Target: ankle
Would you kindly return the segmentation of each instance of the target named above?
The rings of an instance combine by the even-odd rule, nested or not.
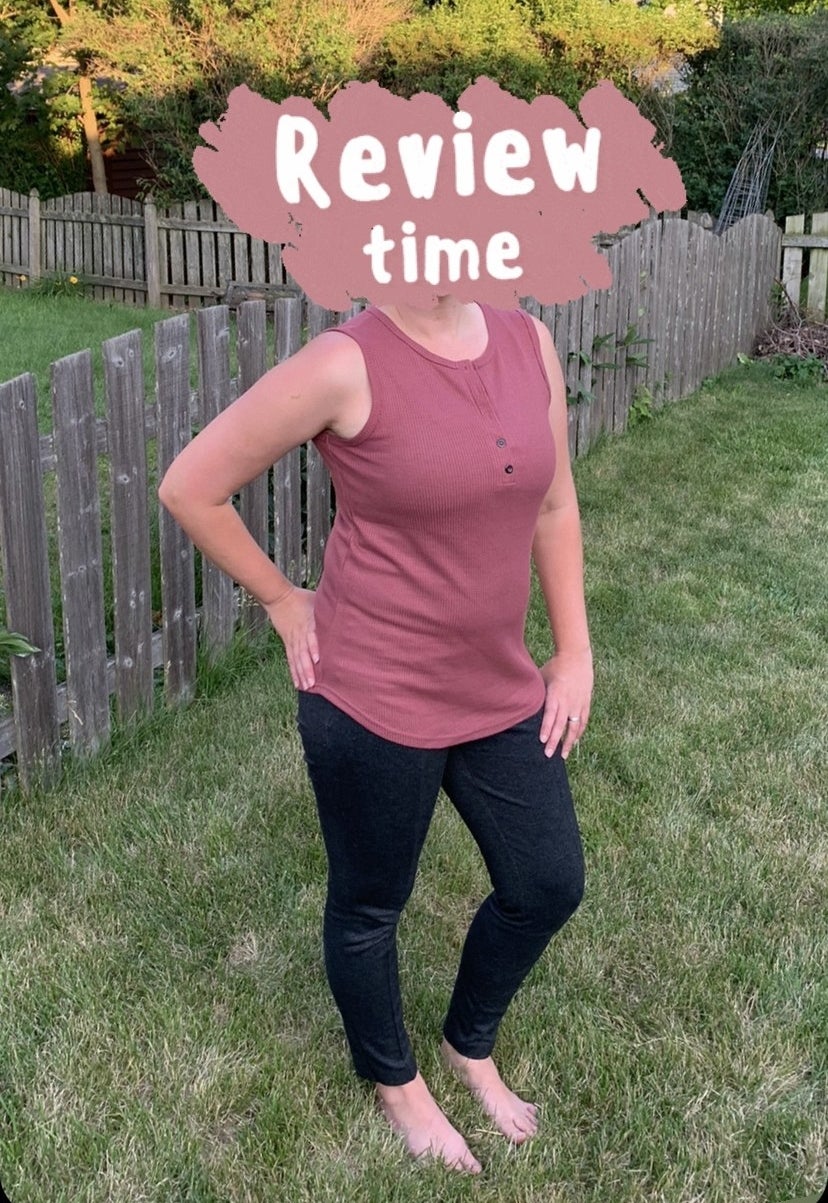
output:
[[[490,1055],[483,1058],[473,1058],[461,1052],[454,1047],[447,1038],[443,1037],[441,1051],[444,1058],[455,1064],[467,1064],[465,1063],[480,1064],[491,1059]]]
[[[388,1102],[404,1101],[427,1092],[427,1087],[419,1071],[414,1078],[403,1084],[389,1085],[376,1082],[375,1089],[380,1098]]]

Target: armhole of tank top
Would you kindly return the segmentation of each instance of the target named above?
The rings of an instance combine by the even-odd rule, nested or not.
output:
[[[546,383],[549,394],[549,402],[551,405],[552,393],[551,386],[543,359],[538,333],[535,327],[531,317],[525,310],[519,307],[517,311],[520,315],[524,325],[537,363],[543,378]]]
[[[364,361],[371,399],[371,409],[368,419],[360,432],[352,438],[348,439],[340,437],[333,431],[326,428],[315,437],[314,444],[318,438],[337,447],[347,448],[361,444],[372,433],[378,419],[377,392],[375,388],[370,367],[362,346],[357,338],[347,330],[340,327],[330,327],[327,332],[339,333],[347,337],[358,346]]]

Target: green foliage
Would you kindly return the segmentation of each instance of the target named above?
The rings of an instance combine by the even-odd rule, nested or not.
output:
[[[828,381],[828,366],[816,354],[800,355],[780,353],[772,357],[772,373],[777,379],[788,380],[801,384],[810,386],[818,383]]]
[[[389,29],[375,65],[379,82],[394,92],[409,97],[422,90],[437,94],[450,104],[455,105],[459,95],[481,75],[486,75],[514,94],[526,99],[552,91],[555,74],[542,52],[542,46],[533,29],[529,10],[511,0],[456,0],[452,3],[440,3],[405,22],[399,22]]]
[[[825,0],[720,0],[722,14],[729,18],[757,17],[783,13],[798,14],[806,14],[821,11],[825,6]]]
[[[84,281],[77,274],[63,272],[44,276],[30,286],[32,292],[38,295],[47,297],[84,296],[86,287]]]
[[[34,646],[21,635],[7,630],[5,627],[0,626],[0,658],[5,658],[12,655],[25,656],[37,653],[41,650]]]
[[[692,54],[715,43],[717,29],[701,5],[692,0],[654,0],[646,4],[612,3],[607,0],[530,0],[537,16],[536,31],[550,60],[577,79],[578,94],[602,79],[609,79],[634,100],[644,90],[656,86],[676,64],[677,56]]]
[[[594,370],[621,371],[628,367],[639,367],[646,368],[648,364],[646,356],[631,352],[630,348],[656,341],[652,338],[639,336],[636,324],[629,324],[622,338],[616,338],[614,330],[593,337],[591,352],[581,349],[568,352],[567,363],[577,359],[579,365],[588,366]],[[594,394],[579,381],[574,392],[567,392],[567,404],[572,405],[582,402],[590,403],[594,398]],[[599,360],[594,357],[614,340],[616,352],[624,350],[624,362]],[[645,388],[645,393],[652,397]]]
[[[568,391],[566,399],[567,405],[575,405],[582,402],[588,404],[594,400],[594,395],[592,391],[585,388],[582,382],[578,381],[574,393]]]
[[[31,644],[25,637],[18,633],[10,631],[0,622],[0,662],[13,655],[26,656],[38,653],[41,649]],[[0,592],[0,598],[2,598],[2,592]]]
[[[587,351],[582,348],[568,353],[567,362],[575,360],[581,365],[591,367],[593,371],[603,370],[614,371],[621,371],[628,367],[639,367],[646,368],[648,364],[646,356],[631,352],[630,348],[656,341],[652,338],[640,336],[635,324],[629,324],[622,338],[616,338],[614,330],[593,337],[591,351]],[[595,395],[579,381],[574,392],[567,392],[567,404],[572,405],[582,402],[591,402]],[[624,362],[596,360],[595,356],[614,340],[616,352],[624,350]]]
[[[523,99],[553,93],[575,108],[584,91],[601,78],[611,78],[633,100],[682,53],[692,53],[715,40],[715,29],[695,0],[654,1],[644,6],[595,0],[377,0],[73,0],[71,22],[62,27],[44,0],[19,0],[11,34],[0,38],[0,82],[29,81],[14,97],[0,89],[0,183],[24,192],[36,185],[44,198],[81,189],[84,171],[76,65],[84,66],[93,80],[95,109],[103,146],[140,145],[159,177],[153,189],[160,203],[204,195],[190,163],[201,123],[219,118],[232,88],[243,83],[277,103],[290,95],[304,95],[323,108],[338,89],[351,79],[374,80],[401,96],[430,91],[451,103],[482,74]],[[67,63],[36,84],[34,73],[48,53],[50,62]]]
[[[200,124],[220,117],[230,91],[242,82],[277,103],[290,95],[306,96],[322,108],[349,79],[376,80],[400,96],[428,90],[451,103],[481,74],[523,99],[554,93],[574,108],[587,88],[608,77],[655,123],[668,151],[679,161],[691,208],[718,211],[733,170],[756,121],[769,113],[783,123],[769,201],[777,216],[828,207],[828,162],[813,155],[828,102],[828,11],[811,0],[775,0],[777,8],[814,8],[813,12],[727,20],[720,32],[700,0],[652,0],[644,5],[596,0],[401,0],[187,0],[73,0],[71,22],[62,26],[44,0],[20,0],[0,35],[0,184],[25,192],[35,185],[44,198],[81,189],[85,171],[77,67],[85,67],[94,82],[94,106],[104,147],[141,146],[159,177],[153,190],[161,202],[204,195],[190,163]],[[672,97],[659,84],[689,55],[689,89]],[[743,13],[766,7],[764,0],[725,0],[725,12]]]
[[[636,389],[628,413],[627,424],[628,430],[648,421],[654,416],[653,409],[654,396],[646,386],[641,385]]]
[[[646,356],[630,350],[655,341],[653,337],[644,337],[639,334],[635,324],[628,324],[627,330],[621,338],[616,340],[616,349],[624,349],[625,353],[624,366],[646,368],[648,364]]]
[[[0,185],[25,193],[35,186],[44,197],[82,190],[84,175],[83,150],[77,116],[80,103],[73,104],[69,90],[72,82],[67,72],[53,70],[38,84],[34,83],[33,68],[48,48],[51,35],[45,10],[29,4],[0,23]]]
[[[98,10],[102,21],[115,10],[103,0],[100,9],[93,9],[91,0],[75,0],[62,11],[70,15],[69,27],[63,28],[54,9],[38,0],[23,0],[15,6],[0,39],[0,185],[24,192],[35,186],[44,198],[84,189],[86,152],[82,136],[80,95],[78,89],[80,70],[95,65],[80,32],[90,14]],[[93,102],[103,145],[116,145],[122,134],[118,88],[97,79],[93,87]]]
[[[816,156],[816,148],[825,138],[824,116],[828,108],[828,9],[822,8],[809,14],[781,14],[724,22],[719,46],[698,53],[690,63],[688,89],[650,113],[681,169],[690,208],[719,213],[731,176],[756,124],[768,118],[780,132],[775,154],[767,202],[779,221],[788,214],[828,209],[828,160]]]

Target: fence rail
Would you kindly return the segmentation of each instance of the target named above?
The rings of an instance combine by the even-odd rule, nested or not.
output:
[[[782,238],[783,256],[781,278],[788,295],[793,302],[800,305],[810,314],[818,319],[824,319],[828,314],[828,211],[811,213],[810,218],[802,214],[786,218],[785,232]],[[806,232],[806,224],[810,224],[810,230]]]
[[[104,343],[106,419],[96,419],[90,351],[82,351],[53,363],[54,434],[38,433],[34,377],[28,373],[0,385],[0,522],[7,624],[42,650],[32,657],[12,657],[12,717],[0,721],[0,758],[16,753],[20,785],[56,778],[63,744],[81,757],[96,752],[109,740],[111,695],[121,720],[153,708],[156,671],[163,666],[164,693],[170,705],[186,701],[193,692],[198,644],[210,656],[225,647],[239,625],[252,632],[267,628],[266,614],[211,565],[201,563],[201,596],[196,597],[197,553],[179,526],[157,502],[155,482],[197,429],[264,373],[268,314],[263,300],[241,303],[236,332],[238,377],[229,378],[231,317],[226,305],[198,310],[198,389],[190,395],[189,313],[164,319],[155,326],[155,399],[147,404],[141,370],[141,337],[137,330]],[[769,323],[771,286],[779,271],[781,232],[767,216],[753,216],[715,236],[697,223],[670,217],[651,219],[604,250],[613,274],[613,287],[557,307],[524,302],[552,332],[570,395],[568,438],[572,457],[585,452],[600,433],[624,430],[632,402],[646,395],[659,403],[686,396],[752,346]],[[294,449],[241,491],[237,505],[258,543],[294,583],[306,585],[318,579],[331,520],[331,483],[321,457],[310,444]],[[298,295],[275,300],[275,357],[278,362],[299,348],[303,323],[311,337],[339,319]],[[61,580],[64,680],[58,681],[51,581],[53,566]],[[44,481],[56,473],[56,505],[51,510],[45,499]],[[160,613],[152,611],[153,563],[160,578]],[[109,462],[109,488],[99,489],[99,464]],[[57,565],[49,563],[49,532],[57,536]],[[103,601],[108,587],[113,599],[108,610]],[[107,617],[114,651],[107,649]],[[109,548],[110,572],[104,570],[105,550]],[[155,474],[147,467],[154,450]]]

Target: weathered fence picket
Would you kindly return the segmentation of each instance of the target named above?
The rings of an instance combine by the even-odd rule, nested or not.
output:
[[[230,403],[229,341],[230,337],[229,311],[226,306],[216,306],[197,312],[200,405],[199,426],[205,426]],[[231,642],[235,625],[235,597],[232,580],[209,560],[202,558],[203,604],[201,622],[205,650],[211,655],[216,655]]]
[[[195,551],[192,543],[165,507],[159,505],[159,546],[163,631],[163,656],[166,699],[171,705],[189,700],[195,688],[197,648],[197,627],[195,589]],[[157,466],[159,479],[163,477],[169,465],[190,440],[192,427],[189,380],[189,317],[185,313],[158,323],[155,328],[155,365],[157,397],[162,400],[157,409]]]
[[[824,319],[828,314],[828,211],[811,213],[810,219],[803,214],[786,217],[784,234],[782,238],[783,256],[781,279],[788,296],[796,304],[800,304],[808,312],[818,319]],[[807,274],[805,270],[806,257],[809,264]],[[810,232],[806,232],[806,223],[811,225]]]
[[[77,754],[92,755],[109,740],[110,720],[109,688],[107,678],[103,559],[95,412],[91,354],[88,349],[54,362],[52,371],[53,426],[57,461],[57,522],[70,745]]]
[[[116,695],[119,718],[123,721],[151,711],[153,698],[152,611],[151,566],[147,458],[141,336],[138,330],[104,341],[103,351],[109,442],[111,513]]]
[[[812,246],[810,253],[810,267],[807,281],[808,293],[807,307],[821,314],[828,312],[828,212],[812,214],[812,236],[824,238],[824,245]]]
[[[330,478],[320,454],[310,442],[306,452],[307,508],[306,543],[308,571],[313,578],[321,571],[325,545],[330,529],[330,507],[331,503]],[[329,310],[309,301],[307,307],[308,338],[313,338],[335,324],[336,318]]]
[[[240,395],[266,373],[265,301],[254,301],[242,307],[238,317],[237,336],[238,371],[238,391]],[[268,552],[269,536],[269,478],[267,473],[263,473],[240,492],[240,516],[251,535],[262,550]],[[242,598],[240,617],[243,625],[251,635],[266,630],[268,620],[265,609],[246,593]]]
[[[599,292],[597,321],[596,325],[598,344],[589,349],[596,361],[594,399],[595,418],[594,437],[600,432],[611,430],[617,371],[616,350],[613,341],[616,337],[619,288],[614,287]],[[605,251],[614,282],[619,279],[619,271],[621,243],[613,243]],[[608,341],[610,333],[613,337]]]
[[[154,705],[155,670],[163,665],[165,699],[175,705],[193,696],[198,645],[211,657],[227,646],[239,622],[251,635],[270,629],[265,611],[208,561],[202,561],[200,600],[196,594],[196,552],[183,531],[156,499],[155,483],[192,436],[266,372],[267,306],[259,299],[240,303],[237,318],[237,377],[231,380],[231,322],[227,304],[198,311],[198,390],[190,393],[189,314],[170,317],[155,326],[155,400],[145,403],[140,334],[136,330],[103,344],[107,419],[96,419],[90,355],[86,350],[53,364],[54,434],[37,434],[35,383],[30,373],[0,386],[0,504],[6,604],[5,625],[24,634],[41,652],[12,659],[12,717],[0,720],[0,758],[16,751],[18,776],[23,788],[59,772],[60,724],[68,721],[67,742],[77,754],[90,755],[109,739],[111,694],[122,720],[146,711]],[[747,217],[718,238],[700,225],[669,216],[655,218],[601,249],[613,272],[613,286],[556,306],[525,303],[551,330],[570,396],[592,397],[568,407],[569,454],[582,455],[601,433],[624,430],[635,398],[673,399],[685,396],[751,346],[770,318],[770,289],[779,269],[782,234],[767,216]],[[331,521],[331,482],[321,457],[312,444],[290,450],[239,493],[240,514],[252,536],[295,585],[318,580]],[[129,240],[100,235],[88,245],[96,214],[86,199],[82,222],[61,221],[55,204],[45,263],[69,247],[126,274]],[[276,362],[300,348],[303,323],[311,337],[357,311],[337,316],[294,293],[274,299]],[[202,259],[215,291],[231,272],[242,279],[246,260],[259,272],[281,267],[279,255],[253,253],[248,238],[215,223],[210,233],[213,252]],[[43,475],[57,470],[57,542],[62,594],[65,682],[57,680]],[[158,271],[190,249],[183,208],[180,216],[159,223]],[[23,255],[29,232],[24,219],[1,226],[3,255]],[[112,614],[105,611],[105,509],[111,526]],[[153,616],[151,562],[155,545],[160,563],[161,614]],[[175,285],[186,302],[208,286],[185,277]],[[108,496],[97,495],[101,456],[110,462]],[[148,444],[154,439],[157,473],[151,472]],[[115,656],[108,656],[106,626],[113,632]],[[207,222],[203,203],[189,219]],[[301,464],[305,457],[304,518]]]
[[[26,789],[39,780],[45,784],[57,774],[60,752],[60,734],[56,684],[55,648],[49,570],[46,517],[44,504],[34,376],[28,373],[0,386],[0,422],[4,436],[0,442],[4,464],[0,473],[0,511],[2,515],[7,628],[22,633],[40,651],[35,655],[11,658],[11,671],[14,733],[21,786]]]
[[[289,579],[296,582],[301,578],[302,568],[301,491],[301,475],[300,448],[296,447],[280,458],[274,469],[274,560]],[[283,298],[276,310],[275,336],[277,363],[297,352],[301,345],[302,307],[300,298]]]

